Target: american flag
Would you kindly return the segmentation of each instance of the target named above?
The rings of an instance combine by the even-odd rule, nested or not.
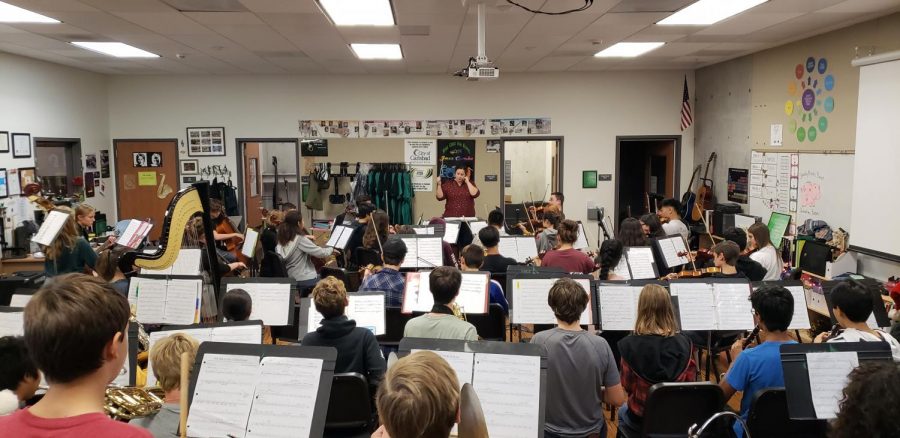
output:
[[[681,111],[681,131],[683,131],[691,125],[693,121],[692,116],[692,112],[690,104],[690,99],[687,80],[685,75],[684,84],[683,95]]]

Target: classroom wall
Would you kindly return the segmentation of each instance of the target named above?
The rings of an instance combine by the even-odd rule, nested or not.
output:
[[[225,126],[227,156],[222,158],[203,158],[200,164],[225,164],[232,168],[237,165],[234,138],[297,137],[299,119],[403,119],[519,117],[551,117],[552,135],[565,137],[563,190],[567,196],[566,211],[568,217],[584,220],[588,200],[610,209],[613,205],[615,181],[601,182],[597,189],[581,189],[581,170],[596,170],[600,173],[615,174],[615,139],[617,135],[682,135],[682,187],[686,186],[693,155],[693,128],[680,133],[680,114],[682,87],[685,74],[693,88],[693,73],[681,71],[613,72],[546,74],[509,74],[496,81],[470,82],[444,75],[294,76],[113,76],[109,83],[110,138],[184,138],[187,126]],[[499,190],[482,181],[488,167],[499,175],[500,154],[482,154],[485,144],[480,140],[476,165],[483,196],[475,202],[480,215],[484,204],[492,206],[500,203]],[[382,162],[389,147],[378,143],[361,143],[353,152],[351,161],[360,161],[375,154]],[[436,204],[424,205],[415,214],[439,215],[442,209]],[[330,141],[330,147],[337,148],[341,141]],[[188,158],[182,147],[182,158]]]
[[[35,167],[33,138],[77,138],[81,140],[82,154],[99,154],[100,149],[110,149],[107,98],[107,80],[106,76],[29,58],[0,52],[0,84],[4,85],[0,97],[0,131],[31,133],[32,140],[32,157],[13,159],[12,152],[0,153],[0,168]],[[98,186],[95,197],[85,200],[91,205],[108,214],[113,213],[114,197],[111,177],[104,180],[106,187],[105,194],[101,194]],[[0,201],[3,205],[12,206],[12,199],[8,198]]]
[[[697,70],[696,75],[696,142],[693,156],[696,163],[704,163],[712,151],[717,151],[718,161],[713,173],[719,202],[727,200],[727,172],[729,167],[749,169],[751,149],[812,150],[854,150],[855,146],[859,70],[849,64],[857,55],[866,56],[870,50],[879,53],[900,49],[900,13],[883,17]],[[792,93],[789,85],[795,77],[795,67],[810,57],[828,59],[826,73],[835,77],[833,90],[824,90],[816,99],[822,101],[829,96],[834,99],[834,110],[829,113],[820,106],[813,122],[805,121],[793,114],[788,116],[785,107],[786,102],[800,100],[800,91]],[[900,265],[880,262],[869,258],[861,258],[862,273],[880,278],[895,275]],[[790,130],[792,118],[800,126],[818,126],[818,117],[823,115],[827,118],[827,130],[818,133],[815,141],[801,140]],[[770,129],[772,124],[784,125],[783,147],[770,146]]]

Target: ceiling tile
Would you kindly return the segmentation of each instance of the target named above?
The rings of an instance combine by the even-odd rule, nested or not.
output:
[[[867,13],[885,11],[895,11],[900,7],[900,3],[896,0],[847,0],[838,4],[819,10],[822,12],[845,13]]]
[[[745,35],[792,19],[802,15],[799,11],[792,13],[746,13],[713,25],[697,32],[695,35]]]
[[[174,8],[158,0],[78,0],[84,3],[103,11],[110,12],[147,13],[170,12],[177,12]]]

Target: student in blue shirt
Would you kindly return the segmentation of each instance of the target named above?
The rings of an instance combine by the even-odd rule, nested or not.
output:
[[[472,244],[465,247],[460,254],[460,259],[461,269],[463,272],[470,271],[478,271],[481,267],[484,261],[484,249],[478,245]],[[501,285],[496,280],[491,280],[489,290],[489,304],[498,303],[503,309],[504,313],[508,315],[509,305],[504,293]]]
[[[720,385],[727,401],[738,391],[742,391],[741,409],[740,413],[742,418],[747,419],[753,395],[760,389],[771,387],[784,387],[784,379],[780,356],[780,345],[795,342],[787,332],[793,315],[794,301],[789,291],[781,286],[763,286],[750,296],[755,322],[759,328],[759,333],[761,342],[758,346],[742,351],[742,339],[738,339],[733,345],[731,353],[735,359]],[[735,432],[738,438],[744,436],[740,424],[735,423]]]

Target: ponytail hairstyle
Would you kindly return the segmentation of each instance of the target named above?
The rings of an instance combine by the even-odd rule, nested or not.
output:
[[[577,240],[579,230],[578,225],[575,221],[567,219],[561,222],[558,227],[558,238],[561,243],[574,244]]]
[[[621,259],[623,252],[623,245],[621,241],[614,239],[610,240],[605,240],[601,245],[596,261],[599,263],[600,267],[599,280],[608,280],[609,272],[617,266]]]
[[[283,246],[286,245],[294,239],[298,235],[305,231],[302,222],[302,217],[299,210],[291,210],[286,212],[282,223],[277,226],[277,243]]]

